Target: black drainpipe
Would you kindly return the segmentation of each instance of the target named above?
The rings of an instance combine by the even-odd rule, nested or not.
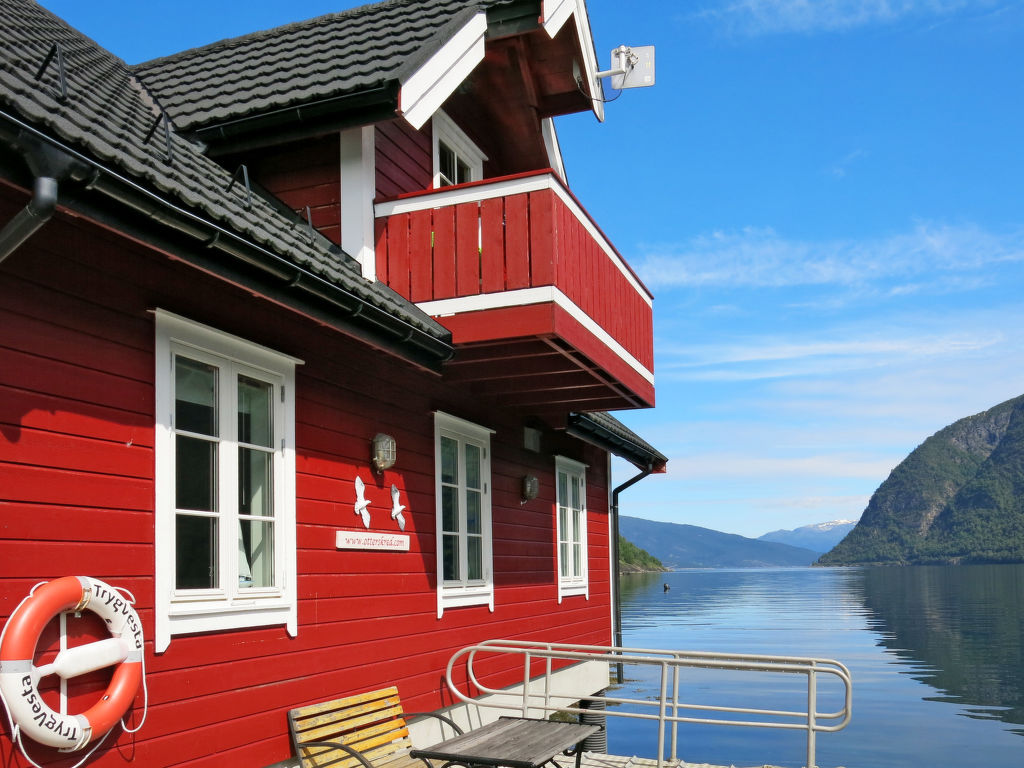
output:
[[[45,176],[36,176],[33,185],[33,197],[25,207],[14,216],[0,232],[0,262],[2,262],[50,219],[56,207],[58,196],[58,183],[56,178]]]
[[[622,629],[619,580],[619,494],[641,480],[653,473],[653,465],[648,464],[647,468],[614,489],[612,495],[611,511],[613,523],[612,550],[613,569],[612,578],[612,592],[614,607],[614,645],[622,648]],[[616,676],[617,682],[621,684],[624,680],[622,663],[616,665],[617,669]]]
[[[11,143],[23,156],[33,176],[33,195],[28,204],[11,219],[0,232],[0,263],[7,258],[50,219],[57,206],[60,181],[68,179],[81,166],[67,153],[22,131]]]

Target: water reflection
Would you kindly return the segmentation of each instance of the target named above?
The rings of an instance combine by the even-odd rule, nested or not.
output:
[[[1024,726],[1024,565],[996,565],[988,566],[873,568],[861,570],[859,588],[873,629],[880,634],[882,645],[912,667],[911,675],[939,691],[935,700],[955,702],[965,706],[965,714]]]
[[[923,765],[951,765],[950,755],[961,755],[988,768],[1020,768],[1024,730],[1024,566],[988,566],[888,568],[782,568],[684,571],[623,577],[621,584],[624,643],[628,646],[834,658],[850,666],[853,679],[853,721],[846,730],[819,739],[819,766],[870,766],[874,768],[918,768]],[[684,759],[698,763],[799,766],[803,749],[799,733],[689,725],[680,730]],[[685,697],[708,695],[746,705],[771,707],[778,702],[778,691],[746,678],[705,687],[703,679],[687,675]],[[654,757],[657,731],[628,720],[609,718],[609,747],[613,753]],[[644,675],[628,668],[624,691],[636,698],[657,697],[659,688]]]

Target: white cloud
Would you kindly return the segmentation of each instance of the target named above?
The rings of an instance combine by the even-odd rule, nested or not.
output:
[[[738,232],[713,232],[676,244],[648,244],[639,247],[638,271],[649,287],[781,287],[834,285],[856,288],[893,280],[898,285],[884,289],[919,292],[926,286],[931,290],[952,291],[974,289],[988,278],[977,273],[991,266],[1024,261],[1024,231],[993,233],[972,225],[920,224],[910,231],[876,239],[811,241],[786,239],[770,228],[746,228]]]
[[[946,17],[966,11],[987,10],[999,5],[1000,0],[730,0],[719,5],[705,8],[693,15],[714,22],[728,31],[736,34],[755,35],[786,33],[810,34],[824,32],[840,32],[867,26],[893,24],[904,20]]]

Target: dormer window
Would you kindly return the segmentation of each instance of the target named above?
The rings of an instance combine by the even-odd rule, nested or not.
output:
[[[483,163],[487,158],[469,137],[442,111],[438,110],[432,118],[433,148],[433,187],[437,188],[481,180],[483,176]]]

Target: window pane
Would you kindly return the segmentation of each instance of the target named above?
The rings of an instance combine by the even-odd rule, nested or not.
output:
[[[270,587],[274,585],[274,530],[272,521],[241,520],[239,530],[239,573],[238,582],[240,587]]]
[[[213,436],[218,436],[217,395],[217,367],[182,357],[175,357],[175,429]]]
[[[582,539],[581,522],[581,511],[578,509],[574,509],[572,515],[572,531],[571,540],[574,542],[580,542]]]
[[[443,563],[443,579],[446,581],[452,581],[459,580],[459,554],[458,543],[459,539],[457,535],[443,535],[443,551],[442,555]]]
[[[557,493],[558,503],[563,506],[567,506],[569,502],[568,495],[568,476],[565,474],[560,472],[558,475],[558,488]]]
[[[238,441],[272,448],[273,437],[272,404],[273,386],[269,383],[239,376],[238,383]]]
[[[573,576],[580,577],[582,576],[582,549],[580,543],[573,544],[573,571],[572,569]]]
[[[481,534],[481,495],[479,491],[468,490],[466,497],[467,508],[466,513],[466,525],[467,533],[474,534]]]
[[[214,512],[217,511],[216,499],[217,467],[217,443],[178,434],[175,438],[176,448],[176,508]]]
[[[240,447],[238,451],[239,457],[238,475],[239,489],[239,513],[246,515],[269,516],[274,515],[273,504],[272,471],[273,453]]]
[[[564,542],[560,544],[560,572],[561,576],[566,577],[570,574],[570,567],[569,556],[570,554],[569,545]]]
[[[467,540],[468,572],[468,578],[471,580],[481,580],[483,577],[482,562],[482,538],[478,536],[469,536]]]
[[[465,162],[460,159],[457,160],[456,179],[456,183],[465,183],[471,181],[471,173],[470,166]]]
[[[457,494],[457,489],[453,487],[445,486],[442,489],[442,529],[444,532],[457,533],[459,530],[459,520]]]
[[[442,482],[448,484],[458,484],[458,444],[455,440],[442,436],[441,441],[441,468]]]
[[[559,506],[559,520],[558,525],[559,529],[558,532],[560,541],[565,541],[569,538],[568,519],[568,510],[563,506]]]
[[[466,473],[466,487],[473,489],[481,489],[481,450],[479,446],[471,444],[466,444],[465,449]]]
[[[439,170],[442,178],[440,182],[441,186],[447,186],[456,183],[456,159],[454,151],[447,145],[443,142],[439,142]]]
[[[580,509],[582,505],[581,502],[581,482],[579,477],[573,476],[571,479],[571,507],[576,510]]]
[[[220,586],[217,579],[218,520],[214,518],[178,514],[176,518],[176,589],[208,589]]]

